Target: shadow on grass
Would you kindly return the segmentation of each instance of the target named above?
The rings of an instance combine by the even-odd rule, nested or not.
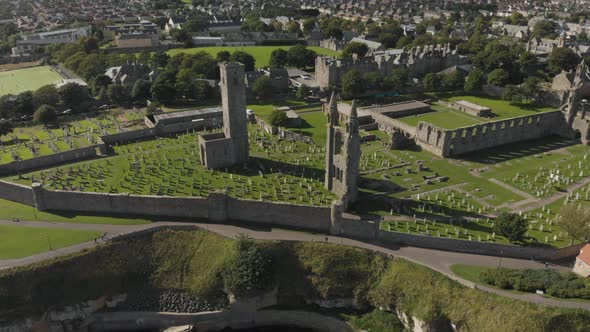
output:
[[[246,166],[235,166],[227,169],[227,172],[249,177],[262,175],[274,174],[278,173],[285,174],[307,178],[320,178],[324,176],[325,172],[324,170],[302,165],[296,165],[279,161],[258,157],[251,156]]]
[[[472,153],[461,155],[459,159],[485,164],[494,164],[508,161],[514,159],[550,152],[554,150],[578,144],[578,142],[573,140],[564,140],[563,138],[555,137],[550,137],[538,140],[532,140],[514,144],[509,144],[498,147],[487,149]]]

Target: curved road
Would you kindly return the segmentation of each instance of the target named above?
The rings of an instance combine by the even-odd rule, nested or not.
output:
[[[455,275],[450,268],[454,264],[476,265],[480,266],[520,268],[545,268],[544,264],[535,261],[442,251],[413,247],[402,247],[380,246],[373,244],[340,237],[274,228],[254,227],[199,223],[165,222],[157,222],[139,225],[113,225],[28,221],[20,221],[17,225],[29,227],[73,229],[99,231],[106,234],[105,240],[147,229],[171,226],[188,226],[207,230],[229,238],[235,238],[241,234],[245,234],[254,239],[311,242],[325,242],[362,248],[388,255],[400,257],[435,270],[468,287],[474,288],[506,297],[538,304],[567,308],[590,310],[590,302],[561,300],[545,297],[535,294],[519,294],[488,287],[471,282]],[[96,242],[92,241],[23,258],[7,260],[0,260],[0,269],[4,269],[26,265],[61,256],[95,246],[104,242],[100,240]],[[563,266],[552,266],[552,268],[564,271],[571,269]],[[0,221],[0,225],[16,225],[11,221]]]

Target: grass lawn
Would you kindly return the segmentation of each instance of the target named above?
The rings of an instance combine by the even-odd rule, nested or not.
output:
[[[434,112],[400,118],[399,120],[411,126],[417,126],[420,121],[427,122],[444,129],[454,129],[473,125],[485,122],[485,120],[474,117],[458,111],[456,111],[446,107],[438,105],[433,105],[432,109],[436,111]]]
[[[17,94],[26,91],[33,91],[45,85],[58,83],[63,80],[62,76],[51,68],[50,66],[41,66],[37,67],[33,67],[0,72],[0,95],[13,94]]]
[[[300,114],[303,123],[300,128],[294,128],[290,130],[300,133],[311,137],[313,141],[316,145],[324,147],[326,145],[327,133],[326,125],[327,123],[327,117],[323,112],[320,111],[316,112],[312,112]]]
[[[468,265],[460,264],[456,264],[450,266],[451,271],[458,276],[462,278],[472,282],[482,284],[486,284],[480,280],[480,273],[489,269],[489,267],[477,266]]]
[[[0,199],[0,219],[5,220],[9,220],[13,218],[17,218],[23,220],[35,220],[57,222],[89,223],[96,224],[113,224],[128,225],[149,223],[151,221],[143,219],[130,217],[128,218],[122,218],[103,216],[76,214],[70,212],[66,214],[43,212],[38,211],[34,208],[27,205],[22,204],[6,200]]]
[[[73,230],[25,227],[19,226],[0,225],[0,259],[14,259],[29,256],[48,251],[52,249],[57,249],[92,240],[102,235],[101,232]]]
[[[271,114],[274,109],[279,107],[286,106],[298,106],[307,104],[303,101],[291,100],[274,100],[272,101],[258,101],[257,103],[248,105],[247,108],[252,110],[256,115],[260,117],[264,120],[268,122]]]
[[[238,51],[244,51],[252,55],[256,61],[256,67],[266,67],[269,65],[271,52],[276,49],[282,49],[287,50],[293,46],[217,46],[215,47],[201,47],[185,49],[173,49],[166,52],[171,56],[181,53],[193,54],[204,51],[215,57],[219,51],[227,51],[231,53]],[[315,46],[309,46],[308,49],[310,49],[321,55],[337,56],[341,53],[339,52]]]
[[[464,100],[488,107],[498,116],[491,120],[497,120],[521,116],[534,114],[542,112],[557,110],[551,107],[541,107],[529,104],[520,103],[518,104],[512,104],[508,101],[503,100],[499,98],[493,97],[473,96],[459,95],[447,98],[448,101],[453,102],[460,100]]]

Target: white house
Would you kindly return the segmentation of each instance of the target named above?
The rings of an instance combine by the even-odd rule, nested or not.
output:
[[[586,244],[580,251],[580,254],[577,256],[574,268],[573,267],[573,272],[580,275],[584,277],[589,277],[590,275],[590,244]]]

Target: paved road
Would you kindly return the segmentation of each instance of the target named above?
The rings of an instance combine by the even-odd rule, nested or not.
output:
[[[250,228],[227,225],[196,223],[162,222],[140,225],[112,225],[25,221],[21,221],[20,225],[28,227],[43,227],[90,230],[104,232],[109,238],[151,228],[182,225],[205,229],[227,237],[234,238],[241,234],[245,234],[254,239],[314,242],[326,242],[362,248],[389,255],[400,257],[435,270],[468,287],[474,287],[473,283],[454,275],[449,266],[456,264],[476,265],[494,267],[498,266],[516,268],[544,268],[543,264],[535,261],[441,251],[412,247],[385,247],[340,237],[271,228]],[[478,289],[502,296],[539,304],[568,308],[576,308],[590,310],[590,302],[583,302],[551,299],[534,294],[517,294],[488,287],[477,285]],[[74,246],[32,256],[20,259],[8,260],[0,260],[0,269],[22,266],[71,253],[98,245],[93,241]],[[552,266],[552,268],[565,271],[570,269],[564,266]],[[0,221],[0,224],[15,224],[10,221]]]

